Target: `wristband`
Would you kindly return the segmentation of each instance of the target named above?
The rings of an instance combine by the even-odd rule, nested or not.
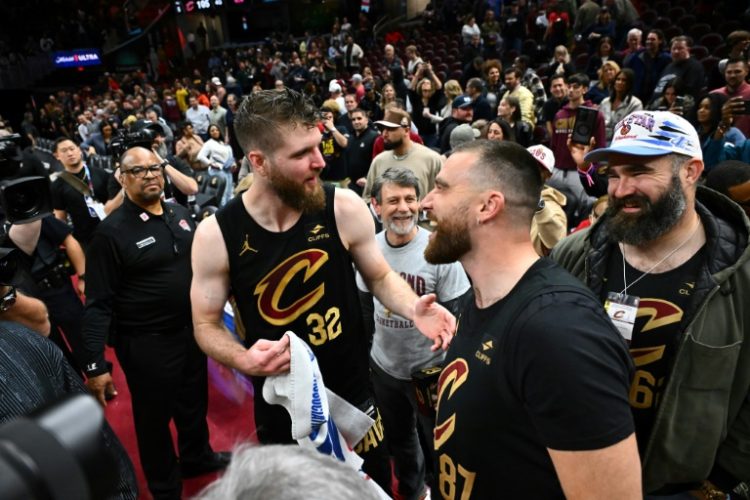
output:
[[[85,273],[81,273],[83,274],[78,274],[78,279],[80,280],[84,280],[85,282]]]
[[[87,379],[111,372],[107,362],[102,359],[101,362],[94,361],[85,365],[84,369]]]
[[[585,178],[589,187],[593,186],[594,185],[594,181],[591,175],[591,173],[595,168],[595,167],[594,163],[590,163],[588,168],[585,170],[581,170],[579,167],[578,170],[579,175]]]

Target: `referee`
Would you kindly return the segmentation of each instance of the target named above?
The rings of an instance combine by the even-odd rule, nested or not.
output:
[[[106,396],[115,392],[104,356],[104,343],[107,336],[112,335],[116,354],[125,374],[132,395],[133,413],[140,458],[153,499],[179,499],[181,494],[181,477],[191,477],[224,468],[230,455],[211,451],[206,420],[207,404],[207,372],[206,359],[193,338],[189,293],[191,280],[190,250],[195,227],[187,209],[161,200],[164,184],[164,163],[150,150],[134,146],[121,157],[120,178],[126,197],[122,205],[99,224],[87,250],[87,300],[84,319],[87,385],[102,404],[106,405]],[[172,418],[177,429],[180,460],[175,456],[169,425]]]

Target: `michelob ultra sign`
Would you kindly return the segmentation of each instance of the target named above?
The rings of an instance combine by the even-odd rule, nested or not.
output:
[[[97,49],[74,49],[76,50],[64,51],[55,51],[52,56],[54,65],[59,68],[70,67],[92,66],[102,64],[101,60],[100,51]]]

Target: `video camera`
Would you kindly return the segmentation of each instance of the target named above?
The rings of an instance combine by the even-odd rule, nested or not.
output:
[[[17,178],[21,165],[21,136],[16,134],[0,137],[0,205],[8,222],[16,224],[22,224],[32,222],[52,213],[52,204],[49,178],[37,176]]]
[[[94,399],[87,395],[79,394],[33,414],[16,418],[0,426],[0,490],[4,499],[15,500],[36,498],[55,499],[89,499],[106,498],[113,490],[117,481],[117,465],[102,440],[103,412]]]
[[[137,120],[130,129],[121,129],[109,144],[109,151],[112,156],[119,160],[123,153],[129,149],[135,147],[143,147],[150,150],[157,136],[164,135],[163,130],[159,124],[148,120]]]

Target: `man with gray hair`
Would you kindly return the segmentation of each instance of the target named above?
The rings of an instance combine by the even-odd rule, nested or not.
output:
[[[629,61],[633,57],[643,48],[642,41],[642,30],[637,28],[633,28],[628,31],[626,39],[627,46],[619,55],[623,62],[622,67],[628,67]]]
[[[374,334],[370,356],[372,386],[382,415],[389,450],[394,459],[400,497],[408,500],[423,498],[425,491],[425,457],[419,443],[418,428],[427,442],[431,442],[431,432],[435,420],[418,413],[414,387],[411,381],[413,372],[441,365],[444,356],[442,352],[430,352],[428,339],[421,335],[412,322],[391,311],[372,295],[362,277],[358,275],[357,280],[364,322],[369,334]],[[418,295],[435,293],[438,301],[451,311],[457,299],[469,289],[469,282],[459,263],[435,265],[425,262],[424,253],[430,232],[417,226],[419,211],[419,180],[411,171],[403,167],[390,167],[374,181],[372,189],[372,207],[382,221],[384,230],[375,237],[386,260],[394,271],[401,275]],[[431,454],[426,457],[429,465],[433,462]]]
[[[295,445],[267,445],[263,446],[241,445],[233,452],[231,464],[221,478],[211,484],[198,495],[195,500],[261,499],[266,500],[305,500],[313,498],[324,498],[328,500],[377,500],[381,498],[365,479],[359,476],[356,471],[333,458],[322,453]]]
[[[586,147],[572,147],[577,162],[607,162],[609,207],[591,228],[562,239],[551,256],[590,287],[604,305],[629,344],[636,371],[630,388],[630,400],[643,467],[643,489],[648,495],[682,495],[669,498],[725,498],[750,478],[750,359],[748,292],[750,288],[750,223],[740,207],[699,184],[704,167],[700,138],[691,124],[683,118],[668,112],[641,111],[630,114],[618,124],[610,148],[593,150],[583,158]]]

